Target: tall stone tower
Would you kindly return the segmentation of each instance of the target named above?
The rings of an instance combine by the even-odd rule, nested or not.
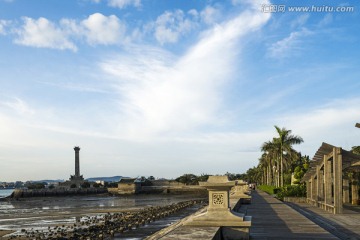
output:
[[[80,177],[80,162],[79,155],[80,147],[76,146],[75,148],[74,146],[75,154],[75,177]]]
[[[74,148],[75,154],[75,175],[71,175],[70,180],[73,181],[80,181],[84,180],[83,176],[81,175],[80,174],[80,158],[79,156],[80,148],[79,146],[75,146]]]

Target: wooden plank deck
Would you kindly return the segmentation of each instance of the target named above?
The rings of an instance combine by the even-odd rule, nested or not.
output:
[[[305,203],[287,203],[292,207],[314,222],[321,226],[335,235],[341,239],[345,239],[360,240],[360,206],[345,205],[344,210],[342,214],[333,214],[322,209]]]
[[[339,239],[295,210],[289,206],[269,195],[261,191],[253,191],[251,196],[252,196],[251,204],[242,206],[247,210],[247,215],[252,216],[252,226],[250,229],[250,238],[255,240],[276,239],[294,239],[298,240],[305,239]]]

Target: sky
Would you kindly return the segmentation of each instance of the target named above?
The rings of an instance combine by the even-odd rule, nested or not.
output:
[[[360,120],[360,2],[356,0],[214,0],[30,0],[0,0],[0,181],[52,179],[68,179],[74,172],[74,146],[80,146],[80,170],[84,177],[111,176],[153,176],[157,178],[175,178],[185,173],[208,174],[242,173],[258,163],[262,143],[276,136],[275,125],[290,129],[305,140],[294,149],[312,157],[323,142],[347,149],[360,144],[360,129],[354,127]]]

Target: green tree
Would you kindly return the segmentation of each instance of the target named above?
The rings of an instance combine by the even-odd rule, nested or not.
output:
[[[290,165],[293,160],[298,158],[297,152],[294,150],[292,146],[296,144],[299,144],[303,142],[303,140],[300,136],[292,135],[292,131],[284,128],[281,128],[281,129],[277,126],[275,126],[276,130],[278,134],[278,137],[274,138],[273,141],[277,147],[278,151],[278,155],[280,156],[280,186],[284,186],[284,173],[286,168],[290,166]]]
[[[201,174],[201,175],[197,177],[197,181],[200,182],[206,182],[207,181],[209,176],[211,175],[207,174]]]
[[[271,141],[264,142],[261,149],[264,153],[260,159],[260,165],[264,172],[265,168],[266,169],[268,177],[273,184],[277,186],[284,186],[284,175],[286,171],[290,168],[291,164],[299,158],[298,153],[293,149],[293,145],[302,143],[304,141],[300,136],[292,135],[292,131],[285,128],[280,128],[277,126],[275,126],[276,131],[278,136],[273,138],[273,140]]]
[[[246,181],[249,183],[255,183],[257,184],[261,182],[262,173],[262,169],[258,167],[254,167],[249,169],[248,170],[246,173],[247,177]]]
[[[260,159],[260,163],[261,163],[263,167],[267,167],[268,177],[269,179],[267,184],[272,185],[279,186],[279,159],[280,161],[279,152],[279,148],[277,144],[273,141],[266,141],[268,142],[264,142],[260,149],[264,152]]]
[[[360,146],[353,146],[351,151],[352,153],[360,155]]]
[[[186,185],[194,185],[198,184],[197,177],[196,175],[192,174],[185,174],[175,179],[175,181],[180,182]]]

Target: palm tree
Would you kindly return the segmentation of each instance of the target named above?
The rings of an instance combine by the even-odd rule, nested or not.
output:
[[[274,145],[275,143],[277,150],[278,148],[278,156],[280,156],[280,174],[281,172],[280,186],[284,186],[284,170],[285,166],[286,168],[290,165],[292,160],[298,157],[296,152],[292,147],[292,145],[297,144],[303,143],[303,139],[299,136],[293,135],[290,133],[293,131],[282,128],[281,129],[277,126],[275,126],[277,132],[279,136],[278,137],[273,139]]]
[[[266,184],[266,185],[270,184],[268,182],[268,163],[266,158],[266,154],[265,153],[259,158],[259,162],[258,166],[262,171],[263,174],[262,179],[262,183],[260,184]]]
[[[267,184],[272,184],[276,186],[278,186],[279,181],[278,174],[279,157],[278,153],[279,153],[277,144],[272,141],[267,141],[269,142],[264,142],[262,146],[261,145],[261,150],[264,152],[263,157],[264,155],[264,159],[267,163],[269,178],[269,183]]]

